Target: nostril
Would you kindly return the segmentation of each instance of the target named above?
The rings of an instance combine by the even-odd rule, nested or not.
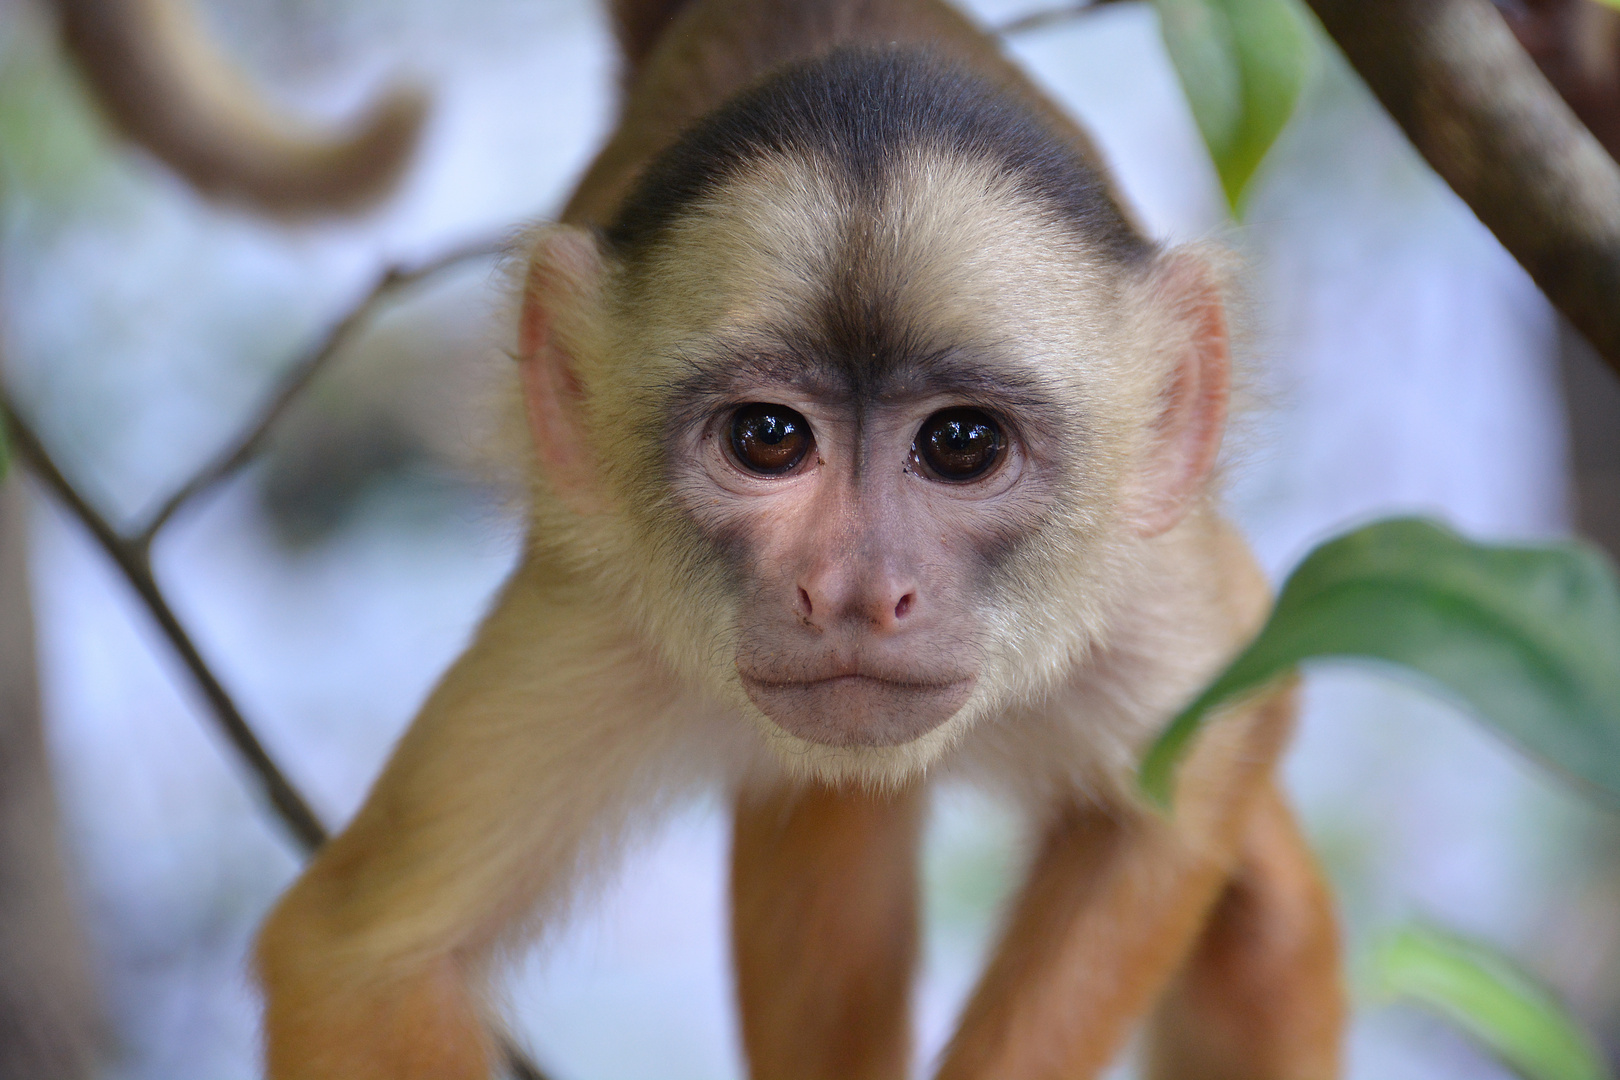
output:
[[[894,613],[896,619],[904,619],[914,605],[914,594],[908,593],[900,599],[895,608]]]
[[[813,614],[813,605],[809,595],[805,589],[801,587],[798,590],[798,599],[801,612],[807,618]]]

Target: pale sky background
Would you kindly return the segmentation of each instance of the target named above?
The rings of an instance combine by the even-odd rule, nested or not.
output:
[[[601,18],[584,0],[209,0],[210,27],[288,106],[338,114],[390,71],[431,87],[436,103],[423,155],[396,199],[361,221],[283,226],[201,202],[156,164],[110,147],[84,116],[30,2],[0,0],[0,146],[30,144],[39,160],[0,174],[0,343],[13,364],[7,376],[79,483],[111,512],[133,519],[229,436],[291,358],[392,259],[413,259],[553,212],[609,122],[612,63]],[[1277,578],[1317,540],[1375,515],[1432,512],[1479,538],[1542,537],[1566,532],[1570,513],[1553,316],[1524,274],[1418,159],[1336,58],[1323,53],[1301,109],[1265,168],[1244,225],[1232,225],[1146,6],[1120,5],[1012,41],[1011,52],[1094,131],[1150,231],[1167,240],[1227,242],[1248,259],[1254,299],[1253,410],[1230,450],[1230,509]],[[367,494],[356,512],[322,542],[288,547],[267,519],[256,472],[177,521],[156,552],[176,607],[267,740],[330,822],[351,813],[391,742],[461,644],[516,553],[514,517],[454,470],[472,435],[466,373],[490,369],[491,274],[477,266],[412,299],[324,383],[300,431],[320,431],[321,408],[357,410],[442,432],[419,467]],[[108,1080],[231,1080],[256,1076],[256,1010],[243,962],[252,927],[298,865],[142,610],[81,532],[43,499],[36,514],[36,588],[52,752],[109,1020]],[[1289,786],[1340,893],[1352,962],[1381,934],[1415,917],[1454,927],[1503,945],[1595,1017],[1617,1018],[1616,827],[1450,707],[1366,674],[1338,669],[1308,679],[1306,721],[1286,767]],[[723,930],[726,823],[711,801],[690,807],[642,839],[620,875],[515,971],[505,994],[515,1029],[558,1080],[730,1080],[740,1076]],[[1020,857],[1016,822],[971,792],[944,793],[929,837],[927,955],[918,994],[920,1071],[941,1045],[980,960]],[[1360,996],[1349,1066],[1351,1080],[1454,1080],[1505,1076],[1438,1022]],[[1039,5],[985,0],[972,10],[995,23]],[[278,460],[295,460],[307,441],[290,435]]]

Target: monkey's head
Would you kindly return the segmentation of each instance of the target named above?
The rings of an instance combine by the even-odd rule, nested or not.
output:
[[[1160,252],[1133,229],[1078,146],[984,85],[921,54],[847,52],[779,75],[704,120],[652,164],[604,233],[549,226],[533,243],[518,346],[542,476],[535,538],[571,561],[661,649],[672,666],[758,721],[791,764],[827,778],[900,779],[930,762],[975,722],[1049,693],[1108,638],[1110,625],[1136,601],[1144,547],[1174,527],[1201,495],[1221,436],[1227,389],[1226,330],[1217,280],[1194,255]]]

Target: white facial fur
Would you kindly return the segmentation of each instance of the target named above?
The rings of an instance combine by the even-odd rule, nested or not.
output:
[[[893,784],[923,769],[985,716],[1002,715],[1050,695],[1103,641],[1140,561],[1141,545],[1123,505],[1137,481],[1176,356],[1177,328],[1153,310],[1155,271],[1115,267],[995,166],[918,148],[888,178],[887,189],[852,203],[847,185],[826,163],[782,157],[762,159],[679,222],[643,266],[602,266],[600,287],[582,305],[588,316],[558,328],[583,391],[583,429],[614,511],[561,522],[541,507],[542,525],[573,535],[572,557],[599,574],[676,670],[757,724],[790,768],[829,778]],[[906,642],[856,629],[842,636],[845,660],[868,657],[888,674],[905,665],[972,678],[947,717],[917,719],[869,740],[847,723],[827,736],[799,717],[769,716],[738,670],[755,658],[802,652],[807,670],[822,671],[825,636],[802,640],[785,611],[806,568],[828,550],[859,565],[862,558],[923,582],[913,593],[950,633]],[[986,385],[929,386],[925,362],[900,395],[864,401],[796,376],[781,333],[797,328],[813,339],[815,318],[841,286],[847,294],[878,297],[921,355],[971,357]],[[944,485],[905,471],[911,433],[932,411],[954,405],[983,407],[1005,418],[1012,433],[1006,466],[980,485]],[[728,473],[720,430],[729,409],[758,400],[794,408],[817,430],[816,462],[793,476],[766,480]],[[1038,403],[1026,417],[1004,386]],[[680,396],[699,373],[696,405]],[[860,686],[834,701],[867,701]],[[851,379],[862,358],[841,356]]]

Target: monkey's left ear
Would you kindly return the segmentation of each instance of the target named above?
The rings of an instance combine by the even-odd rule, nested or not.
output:
[[[1164,321],[1160,348],[1168,350],[1168,363],[1154,404],[1144,453],[1126,501],[1127,518],[1135,533],[1147,539],[1178,525],[1209,482],[1224,432],[1230,393],[1230,354],[1227,318],[1218,273],[1198,255],[1184,250],[1169,253],[1155,269],[1149,302]]]
[[[582,229],[561,225],[544,227],[534,239],[522,294],[518,330],[518,354],[526,410],[539,464],[554,491],[575,510],[588,513],[599,506],[600,490],[584,416],[584,388],[577,365],[577,345],[590,320],[602,274],[602,261],[593,237]]]

